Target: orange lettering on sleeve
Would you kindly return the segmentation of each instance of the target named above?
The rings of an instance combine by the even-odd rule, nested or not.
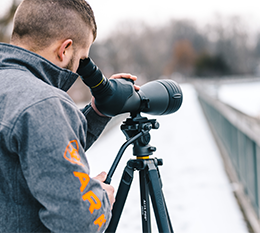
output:
[[[106,223],[105,215],[103,213],[99,218],[94,221],[94,224],[99,226],[99,228],[98,231],[104,223]]]
[[[101,202],[97,196],[95,195],[93,191],[90,191],[88,192],[82,196],[82,198],[85,202],[87,199],[90,203],[90,205],[89,210],[92,215],[95,209],[97,210],[100,209],[102,204],[101,203]]]
[[[75,164],[82,166],[84,166],[84,164],[79,160],[81,159],[78,152],[79,150],[79,146],[77,140],[72,140],[74,141],[70,141],[67,146],[64,153],[64,158],[70,162],[70,163]]]
[[[75,172],[77,171],[73,172],[73,173],[76,178],[77,176],[81,184],[80,190],[82,193],[88,184],[90,179],[90,178],[88,174],[80,172]]]

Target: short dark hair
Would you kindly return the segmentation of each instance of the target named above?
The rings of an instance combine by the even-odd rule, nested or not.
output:
[[[54,39],[72,39],[75,45],[76,46],[80,46],[80,41],[82,44],[86,33],[81,33],[86,29],[86,25],[92,31],[94,39],[95,40],[97,32],[97,28],[93,11],[89,4],[84,0],[23,0],[19,6],[15,15],[14,22],[14,26],[11,41],[13,41],[25,39],[36,50],[43,49],[52,43]]]

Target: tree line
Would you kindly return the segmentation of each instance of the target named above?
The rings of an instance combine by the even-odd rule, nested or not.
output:
[[[178,75],[184,77],[220,77],[230,75],[243,75],[254,74],[256,68],[260,61],[260,34],[253,36],[247,29],[247,27],[242,18],[233,16],[208,25],[201,29],[193,22],[189,20],[172,20],[167,25],[155,28],[144,24],[138,25],[137,23],[125,22],[120,25],[106,40],[94,43],[90,55],[95,61],[108,75],[125,70],[137,74],[144,79],[144,81],[156,79],[162,75],[168,77],[174,75]]]

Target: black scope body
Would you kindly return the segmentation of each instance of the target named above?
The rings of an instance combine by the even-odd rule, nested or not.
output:
[[[174,81],[165,79],[161,80],[152,81],[145,84],[137,92],[134,88],[133,81],[129,79],[110,79],[108,80],[90,58],[81,61],[79,68],[77,72],[81,77],[83,81],[91,90],[92,94],[95,98],[95,104],[98,110],[103,114],[107,116],[114,116],[123,113],[129,112],[132,114],[143,112],[153,115],[164,115],[176,112],[181,106],[183,98],[182,92],[180,86]]]

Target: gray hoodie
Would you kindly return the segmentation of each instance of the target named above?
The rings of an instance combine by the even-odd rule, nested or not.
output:
[[[98,181],[89,178],[89,166],[85,152],[99,136],[109,119],[98,116],[89,105],[82,114],[66,92],[75,81],[78,75],[65,69],[61,69],[40,56],[24,49],[7,44],[0,44],[0,232],[102,232],[107,226],[111,217],[109,198]]]

